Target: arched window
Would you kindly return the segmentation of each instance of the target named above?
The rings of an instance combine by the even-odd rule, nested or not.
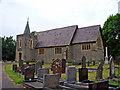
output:
[[[29,46],[29,48],[33,48],[33,41],[34,40],[30,39]]]
[[[19,39],[19,48],[21,48],[21,43],[22,45],[21,40],[21,39]]]

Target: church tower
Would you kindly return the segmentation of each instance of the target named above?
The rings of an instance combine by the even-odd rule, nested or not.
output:
[[[16,60],[18,61],[23,60],[24,62],[29,61],[35,61],[35,57],[36,49],[35,51],[34,47],[36,44],[36,36],[35,35],[31,35],[30,33],[29,20],[28,18],[27,23],[25,27],[24,33],[19,35],[17,35],[16,48]]]

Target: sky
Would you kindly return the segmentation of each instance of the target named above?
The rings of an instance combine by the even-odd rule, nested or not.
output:
[[[21,34],[23,34],[27,21],[27,17],[29,17],[30,32],[31,31],[37,31],[37,32],[41,31],[50,30],[51,29],[64,27],[74,25],[78,25],[79,28],[84,27],[95,25],[101,25],[102,28],[104,24],[104,23],[110,15],[118,13],[118,1],[120,0],[0,0],[0,36],[13,36],[14,39],[16,39],[16,35]]]

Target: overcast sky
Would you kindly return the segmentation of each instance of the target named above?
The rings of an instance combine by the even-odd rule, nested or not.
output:
[[[1,33],[0,31],[0,36],[14,36],[15,39],[16,37],[16,35],[21,34],[23,33],[26,25],[27,19],[28,16],[29,18],[29,23],[31,32],[32,31],[43,31],[52,29],[57,28],[73,25],[78,25],[78,27],[84,27],[94,25],[101,25],[101,27],[102,27],[104,23],[109,16],[110,15],[118,13],[118,1],[120,0],[0,0],[0,27]]]

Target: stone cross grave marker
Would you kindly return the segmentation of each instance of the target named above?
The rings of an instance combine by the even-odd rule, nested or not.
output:
[[[17,64],[13,64],[13,69],[16,73],[17,69]]]
[[[115,77],[115,67],[113,57],[111,57],[110,60],[110,76],[111,78]]]
[[[76,81],[76,70],[75,66],[68,66],[67,70],[66,71],[66,81],[69,83],[75,83]]]
[[[30,66],[29,66],[25,68],[25,72],[24,79],[26,81],[33,81],[34,79],[34,68]]]
[[[79,82],[81,82],[85,80],[88,80],[88,69],[86,68],[81,68],[77,69],[79,70]]]
[[[49,74],[49,68],[39,68],[37,72],[38,79],[43,79],[43,76],[47,74]]]
[[[19,67],[22,67],[23,63],[23,60],[19,60]]]
[[[86,59],[84,55],[82,58],[82,68],[86,68]]]
[[[52,74],[50,75],[44,75],[43,78],[43,85],[44,87],[53,88],[57,88],[59,85],[59,81],[60,77],[59,74]]]
[[[97,68],[96,76],[96,80],[98,80],[102,79],[103,66],[104,62],[102,59],[99,63],[99,64]]]
[[[109,90],[109,85],[108,81],[100,81],[102,82],[89,83],[89,90],[99,90],[104,89],[105,90]]]
[[[37,61],[35,65],[35,71],[37,75],[37,70],[40,68],[42,68],[42,62],[41,61]]]

